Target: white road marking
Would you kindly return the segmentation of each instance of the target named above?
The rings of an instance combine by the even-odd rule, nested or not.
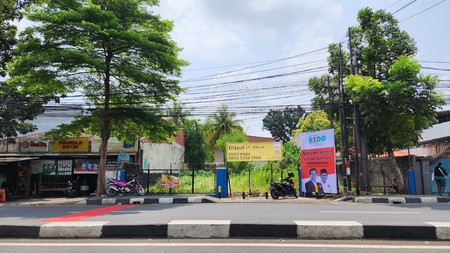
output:
[[[319,211],[322,213],[342,213],[359,214],[421,214],[421,212],[395,212],[371,211]]]

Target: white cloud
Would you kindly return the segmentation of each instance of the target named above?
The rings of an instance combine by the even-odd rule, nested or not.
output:
[[[303,0],[294,1],[290,0],[250,0],[246,1],[238,0],[217,1],[201,0],[167,0],[161,2],[161,8],[155,11],[168,20],[174,20],[175,26],[173,33],[173,37],[183,49],[182,56],[191,59],[197,59],[208,62],[235,61],[242,56],[253,56],[259,47],[268,54],[279,55],[284,48],[296,48],[297,40],[310,41],[326,31],[332,30],[334,21],[342,12],[342,6],[334,0],[309,1]],[[310,49],[306,48],[298,52]]]

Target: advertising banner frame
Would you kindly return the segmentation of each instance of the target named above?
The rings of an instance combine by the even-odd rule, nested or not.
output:
[[[243,142],[239,143],[226,143],[226,162],[249,162],[272,161],[280,161],[282,158],[282,147],[283,147],[281,142]]]
[[[302,172],[301,174],[302,192],[310,193],[315,192],[321,194],[337,194],[337,182],[336,159],[335,152],[334,129],[329,129],[321,131],[301,133],[300,136],[301,155],[300,163]]]

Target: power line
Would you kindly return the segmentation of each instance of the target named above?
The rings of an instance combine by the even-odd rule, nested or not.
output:
[[[395,14],[411,5],[412,4],[418,0],[411,0],[411,1],[407,3],[403,6],[399,8],[399,9],[392,13],[393,14]]]
[[[323,50],[327,50],[328,48],[329,47],[326,47],[322,48],[303,53],[288,57],[274,60],[272,61],[261,64],[256,65],[241,69],[229,71],[221,73],[210,75],[209,75],[202,77],[194,78],[182,81],[185,82],[190,82],[195,81],[198,79],[208,78],[217,76],[221,76],[227,74],[237,72],[246,70],[256,68],[267,65],[296,58],[307,55],[319,52]]]
[[[305,65],[313,64],[315,63],[324,62],[327,60],[316,60],[318,61],[314,61],[303,63],[274,68],[269,69],[265,69],[257,71],[242,73],[231,75],[226,75],[225,73],[217,74],[217,75],[213,77],[203,78],[195,78],[195,80],[187,81],[183,81],[182,79],[181,83],[183,84],[187,82],[194,82],[210,80],[214,80],[220,78],[228,78],[237,76],[248,75],[259,73],[272,71],[276,70],[283,69]],[[241,70],[237,70],[234,72],[242,71],[242,69]]]
[[[432,63],[443,64],[450,64],[450,62],[446,61],[430,61],[425,60],[421,61],[418,62],[428,63]]]
[[[447,0],[442,0],[442,1],[435,4],[426,9],[423,10],[407,18],[400,21],[399,23],[403,22],[404,21],[408,20],[426,11],[427,11],[432,8],[440,4],[441,4]]]
[[[397,1],[384,9],[382,10],[386,10],[400,2],[404,0],[399,0]]]
[[[420,67],[423,69],[435,70],[444,71],[450,71],[450,69],[441,68],[429,67]]]

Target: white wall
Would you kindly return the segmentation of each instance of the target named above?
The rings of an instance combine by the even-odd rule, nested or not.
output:
[[[145,171],[149,166],[151,170],[163,170],[172,168],[172,170],[178,170],[183,167],[184,161],[184,157],[185,147],[175,143],[152,143],[145,141],[141,140],[140,146],[143,151],[143,167]]]

